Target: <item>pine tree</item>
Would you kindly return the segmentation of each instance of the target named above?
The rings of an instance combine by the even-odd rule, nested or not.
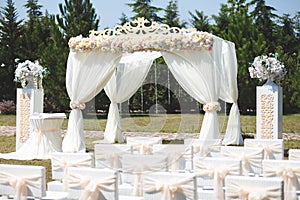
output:
[[[209,19],[209,17],[203,14],[205,13],[202,11],[195,10],[195,14],[193,14],[193,13],[189,11],[189,13],[192,18],[190,21],[191,25],[195,28],[200,31],[205,31],[210,32],[211,30]]]
[[[71,37],[79,35],[88,36],[90,30],[98,30],[98,28],[100,20],[97,16],[93,7],[92,3],[90,3],[90,0],[65,0],[65,5],[61,4],[59,4],[59,8],[61,13],[61,15],[56,15],[56,19],[60,28],[64,31],[64,35],[66,39],[67,42]]]
[[[187,22],[183,21],[184,22],[180,22],[178,9],[177,0],[170,0],[168,4],[168,5],[164,11],[165,11],[164,17],[162,22],[165,24],[169,25],[170,27],[174,27],[185,28],[187,24]]]
[[[1,85],[0,90],[0,100],[15,100],[15,83],[13,82],[14,78],[15,63],[15,59],[20,58],[22,50],[21,42],[23,35],[22,20],[18,20],[18,14],[16,9],[12,0],[7,0],[6,8],[2,8],[3,17],[0,21],[1,24],[0,29],[0,39],[1,37],[0,46],[0,51],[1,55],[0,56],[1,59],[0,78]]]
[[[134,20],[138,18],[143,17],[148,20],[151,21],[162,22],[162,18],[158,16],[157,12],[161,11],[163,9],[161,8],[160,8],[152,6],[151,5],[152,0],[132,0],[135,2],[131,3],[128,3],[127,5],[132,8],[132,12],[136,14],[132,17],[131,16],[131,20]]]

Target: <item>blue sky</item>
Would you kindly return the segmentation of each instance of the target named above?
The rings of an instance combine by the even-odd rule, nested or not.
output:
[[[112,27],[119,23],[119,19],[123,11],[127,16],[131,16],[131,9],[125,4],[133,2],[132,0],[91,0],[96,10],[97,15],[100,16],[100,29],[108,27]],[[200,11],[203,11],[205,15],[210,16],[219,12],[221,3],[227,3],[227,0],[178,0],[179,14],[181,19],[187,21],[190,17],[188,11],[194,13],[196,9]],[[266,0],[266,4],[272,6],[277,9],[276,14],[282,15],[284,13],[289,15],[294,16],[297,11],[300,11],[300,0]],[[47,9],[50,14],[58,14],[59,12],[58,3],[64,3],[64,0],[39,0],[39,4],[43,5],[43,11]],[[13,0],[19,14],[20,18],[26,18],[26,10],[23,6],[26,2],[26,0]],[[165,8],[169,1],[170,0],[153,0],[152,3],[154,6],[161,7]],[[6,3],[6,0],[0,0],[0,7],[5,7]]]

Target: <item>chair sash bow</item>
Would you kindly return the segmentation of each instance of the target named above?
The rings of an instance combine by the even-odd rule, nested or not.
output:
[[[232,198],[237,198],[243,200],[263,200],[267,199],[274,200],[280,198],[281,194],[281,187],[272,187],[261,189],[262,188],[248,187],[242,186],[239,184],[228,182],[230,183],[226,184],[226,196]]]
[[[16,192],[15,199],[18,200],[23,200],[27,199],[27,191],[29,186],[35,187],[37,188],[41,187],[41,180],[42,176],[41,175],[25,176],[22,177],[13,175],[8,173],[2,172],[0,172],[0,183],[3,184],[8,184],[12,186],[12,187]]]
[[[70,188],[75,187],[80,187],[85,190],[84,191],[81,195],[79,199],[80,200],[91,200],[98,199],[100,194],[101,195],[103,191],[112,192],[116,191],[115,190],[116,177],[112,176],[101,180],[92,180],[88,178],[73,174],[69,176],[68,180],[69,184],[68,184]]]
[[[177,180],[172,182],[169,179],[167,182],[163,182],[149,177],[145,177],[144,182],[144,191],[149,193],[156,192],[162,192],[161,200],[165,200],[166,199],[170,200],[174,200],[175,198],[176,193],[180,193],[184,194],[187,198],[192,199],[194,199],[194,194],[195,190],[192,183],[194,178],[190,177],[181,180]]]

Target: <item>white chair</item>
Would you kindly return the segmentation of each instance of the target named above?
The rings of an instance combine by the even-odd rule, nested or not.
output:
[[[94,148],[95,168],[106,168],[115,169],[117,170],[121,168],[121,162],[120,160],[123,155],[128,154],[132,154],[132,145],[124,144],[96,144],[95,143]]]
[[[179,144],[154,144],[153,147],[153,155],[164,155],[168,157],[168,171],[174,171],[181,170],[185,170],[186,158],[192,157],[191,156],[191,152],[187,145]]]
[[[261,199],[259,200],[266,199],[283,199],[284,196],[283,191],[283,179],[281,178],[273,178],[257,177],[235,176],[227,176],[225,179],[225,199],[227,200],[238,199]]]
[[[300,161],[300,149],[290,149],[289,152],[289,157],[288,155],[289,160],[291,160]]]
[[[167,165],[168,163],[167,156],[161,155],[144,155],[135,154],[131,155],[125,155],[123,156],[121,161],[122,165],[121,176],[121,183],[122,183],[119,187],[120,196],[121,195],[122,195],[142,196],[143,192],[142,193],[142,188],[143,174],[147,172],[152,172],[167,171]]]
[[[201,157],[203,158],[197,157],[199,158],[194,158],[194,170],[193,170],[197,177],[198,195],[199,199],[223,199],[224,195],[223,190],[224,180],[227,175],[241,175],[242,171],[242,162],[240,159],[236,159],[223,157]]]
[[[67,200],[67,193],[63,192],[50,192],[46,191],[45,167],[41,166],[18,165],[0,164],[0,196],[12,197],[15,199],[30,199],[35,198],[42,199],[47,200],[45,199]]]
[[[194,174],[192,173],[165,172],[156,172],[152,173],[145,173],[144,176],[144,200],[169,200],[173,199],[180,200],[184,200],[188,199],[193,200],[197,199],[197,194],[196,179]]]
[[[283,160],[284,156],[284,143],[283,139],[245,139],[244,142],[244,146],[247,147],[256,147],[263,148],[264,150],[264,159],[270,159]]]
[[[52,177],[53,181],[47,183],[47,187],[49,191],[66,191],[67,185],[65,184],[67,184],[65,180],[67,178],[68,174],[68,168],[71,167],[94,167],[93,159],[93,155],[90,153],[67,153],[57,152],[51,154],[51,161]]]
[[[68,175],[68,199],[80,199],[84,200],[91,199],[103,199],[114,200],[118,199],[117,175],[117,171],[108,169],[84,168],[70,167]]]
[[[190,161],[188,158],[187,161],[187,166],[190,166],[190,169],[193,169],[193,158],[196,157],[219,157],[220,155],[220,148],[222,144],[220,143],[222,142],[221,139],[184,139],[184,144],[190,147],[191,149],[191,156]]]
[[[264,152],[263,148],[248,147],[234,146],[222,146],[221,149],[221,154],[226,157],[236,158],[242,160],[242,174],[247,176],[250,175],[260,175],[261,173],[262,167],[261,165],[264,153]]]
[[[263,172],[263,176],[268,177],[279,177],[283,178],[284,182],[284,187],[285,199],[288,200],[292,200],[297,199],[297,193],[299,192],[300,188],[300,161],[284,160],[263,160],[262,165]]]
[[[142,154],[151,154],[152,152],[152,146],[155,144],[162,144],[162,138],[160,137],[127,137],[126,139],[126,143],[133,146],[133,153]]]

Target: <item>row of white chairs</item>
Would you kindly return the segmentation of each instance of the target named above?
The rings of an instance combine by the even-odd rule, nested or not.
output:
[[[229,159],[227,161],[222,158],[203,158],[202,165],[199,163],[199,170],[195,170],[187,173],[177,172],[163,172],[143,171],[137,172],[133,175],[141,178],[132,180],[138,184],[134,189],[141,190],[138,194],[123,195],[119,183],[119,171],[108,169],[104,169],[85,167],[69,167],[67,176],[64,184],[65,192],[52,192],[47,194],[45,188],[45,168],[37,166],[0,165],[1,178],[0,185],[0,194],[14,195],[16,199],[26,196],[35,197],[41,199],[207,199],[234,199],[238,198],[245,199],[257,197],[257,199],[284,199],[297,199],[297,190],[299,190],[299,180],[300,176],[299,167],[300,161],[276,160],[266,160],[263,162],[265,167],[264,172],[264,177],[257,177],[241,176],[241,160],[234,161]],[[61,195],[67,193],[67,197]],[[209,162],[211,165],[204,164]]]

